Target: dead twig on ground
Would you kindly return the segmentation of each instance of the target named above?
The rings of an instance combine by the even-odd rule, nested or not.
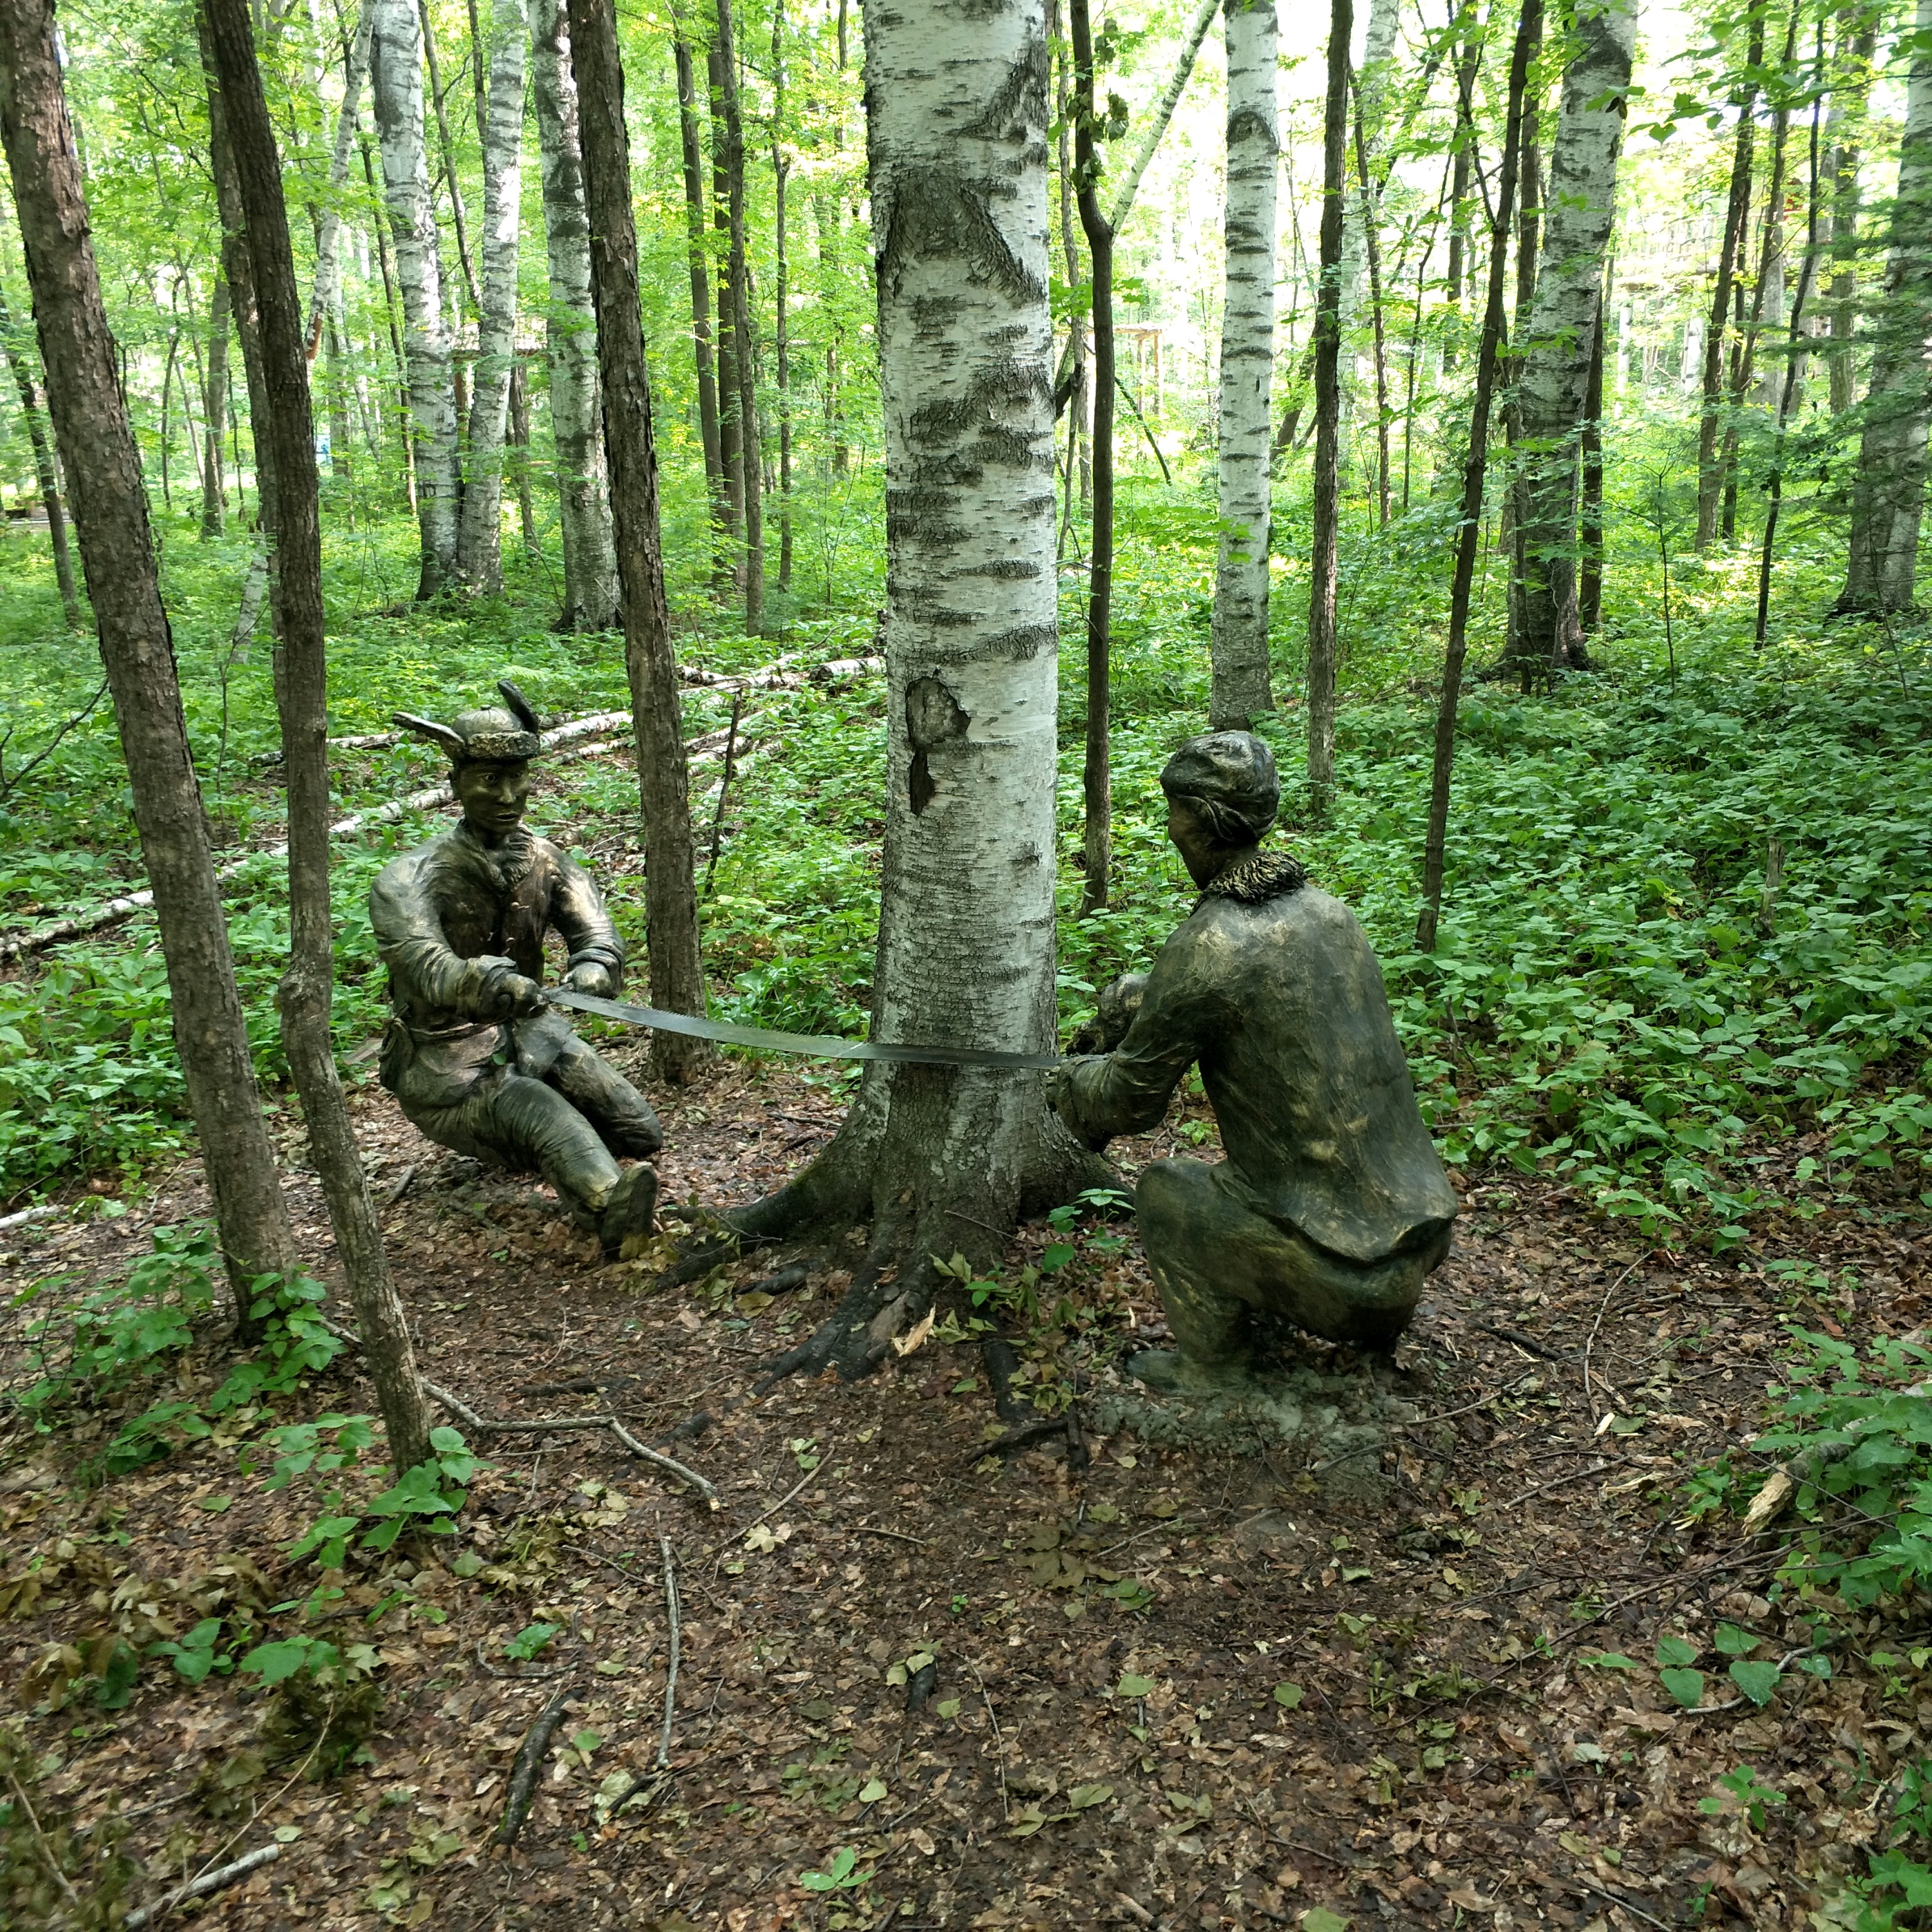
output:
[[[680,1617],[674,1558],[669,1537],[660,1535],[668,1638],[668,1658],[663,1722],[656,1766],[659,1772],[668,1770],[676,1709],[676,1697],[680,1656]]]
[[[1534,1487],[1500,1505],[1504,1511],[1512,1511],[1531,1499],[1556,1489],[1605,1473],[1624,1459],[1610,1462],[1599,1461],[1585,1470],[1573,1472]]]
[[[482,1434],[536,1434],[607,1430],[634,1456],[694,1490],[714,1511],[720,1506],[714,1486],[690,1468],[640,1442],[616,1416],[609,1414],[507,1420],[486,1418],[459,1397],[424,1377],[422,1382],[424,1391],[465,1427]],[[358,1336],[324,1318],[320,1318],[330,1334],[359,1351],[362,1346]]]
[[[527,1733],[515,1759],[506,1796],[505,1814],[493,1840],[498,1846],[512,1846],[526,1819],[538,1776],[555,1733],[562,1721],[568,1700],[574,1694],[574,1684],[567,1682],[559,1688],[544,1707]]]
[[[173,1891],[153,1906],[136,1908],[128,1914],[122,1924],[131,1932],[158,1922],[182,1904],[218,1891],[280,1858],[283,1847],[273,1841],[225,1865],[204,1873]]]
[[[887,1538],[924,1547],[928,1546],[927,1540],[908,1534],[881,1527],[867,1525],[852,1525],[847,1526],[854,1532]]]
[[[1614,1280],[1602,1299],[1584,1350],[1582,1369],[1583,1389],[1586,1403],[1594,1414],[1595,1406],[1592,1397],[1591,1366],[1594,1346],[1608,1306],[1618,1288],[1634,1273],[1639,1263],[1634,1261]],[[1606,1390],[1613,1396],[1616,1392],[1606,1384]]]
[[[28,1826],[40,1858],[76,1912],[81,1909],[80,1900],[51,1849],[22,1785],[10,1766],[7,1768],[6,1777]]]
[[[1010,1822],[1011,1814],[1006,1783],[1004,1767],[1004,1738],[995,1712],[977,1667],[969,1661],[968,1667],[971,1670],[988,1714],[995,1744],[995,1766],[1004,1819]]]

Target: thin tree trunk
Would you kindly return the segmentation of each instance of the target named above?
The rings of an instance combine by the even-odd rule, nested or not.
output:
[[[520,210],[520,159],[524,104],[526,22],[524,0],[496,0],[490,71],[488,139],[484,148],[484,264],[476,360],[472,385],[466,482],[459,525],[458,573],[472,591],[496,592],[502,589],[501,530],[504,439],[514,354]]]
[[[1738,117],[1726,222],[1705,340],[1697,461],[1699,488],[1696,546],[1701,551],[1718,536],[1725,473],[1719,454],[1725,336],[1730,320],[1734,276],[1745,242],[1751,199],[1758,79],[1764,56],[1763,10],[1755,7],[1750,10],[1745,82],[1733,99]]]
[[[1147,112],[1138,140],[1125,166],[1120,170],[1108,218],[1111,231],[1118,237],[1135,203],[1138,187],[1184,92],[1201,48],[1220,8],[1222,0],[1199,0],[1183,33],[1180,50],[1165,89]]]
[[[331,1030],[334,951],[330,898],[326,680],[319,495],[302,308],[296,281],[277,154],[244,0],[203,0],[245,223],[269,409],[260,434],[273,442],[273,581],[278,612],[278,701],[288,800],[291,962],[278,988],[282,1034],[373,1381],[396,1469],[411,1468],[430,1456],[429,1418],[406,1314],[391,1276],[335,1062]]]
[[[887,476],[887,806],[873,1028],[876,1037],[1041,1052],[1053,1040],[1053,844],[1056,636],[1052,503],[1042,485],[1053,460],[1052,337],[1047,303],[1048,80],[1040,0],[987,0],[968,13],[935,0],[873,0],[865,20],[864,52]],[[1092,1168],[1047,1113],[1042,1079],[1032,1072],[872,1066],[833,1144],[783,1192],[734,1218],[751,1231],[833,1228],[871,1218],[872,1245],[841,1311],[779,1367],[863,1373],[932,1298],[936,1256],[994,1259],[1018,1216],[1036,1203],[1072,1198]]]
[[[1527,560],[1522,534],[1527,508],[1524,494],[1526,483],[1520,453],[1523,439],[1520,386],[1536,288],[1543,201],[1540,146],[1541,92],[1532,55],[1531,96],[1526,102],[1519,158],[1517,236],[1512,337],[1507,337],[1498,372],[1507,453],[1506,482],[1499,515],[1498,549],[1508,561],[1504,662],[1520,662],[1528,626],[1525,607]]]
[[[1843,414],[1856,402],[1856,356],[1852,342],[1856,317],[1857,260],[1862,140],[1879,20],[1879,10],[1868,3],[1841,7],[1837,19],[1834,76],[1826,124],[1830,158],[1832,254],[1834,270],[1828,287],[1831,349],[1828,352],[1829,406],[1832,414]]]
[[[645,844],[646,946],[650,999],[662,1009],[701,1015],[705,1010],[686,760],[681,728],[680,688],[665,602],[650,391],[644,344],[628,140],[614,0],[570,0],[572,56],[580,106],[582,149],[604,417],[622,587],[627,670],[634,719]],[[660,1031],[651,1038],[652,1067],[662,1078],[686,1079],[710,1056],[698,1042]]]
[[[546,328],[552,418],[566,592],[560,627],[567,631],[614,629],[620,621],[619,572],[601,416],[597,326],[592,296],[592,252],[579,132],[579,106],[563,0],[530,0],[535,99],[540,146],[550,300]]]
[[[33,373],[3,292],[0,291],[0,336],[14,380],[32,452],[38,489],[48,521],[58,590],[68,626],[77,632],[83,628],[83,619],[76,592],[57,469],[41,415]]]
[[[774,238],[776,254],[775,348],[779,432],[780,546],[778,588],[788,596],[791,586],[794,542],[791,506],[792,448],[788,269],[787,190],[790,164],[782,149],[785,103],[782,38],[784,14],[782,0],[773,0],[771,77],[774,92],[771,143],[774,182]]]
[[[1471,10],[1463,24],[1456,72],[1457,104],[1450,194],[1450,229],[1446,268],[1445,314],[1441,335],[1440,368],[1445,377],[1455,370],[1459,356],[1468,221],[1467,210],[1478,140],[1474,120],[1474,95],[1482,45]]]
[[[1820,242],[1821,164],[1820,143],[1821,98],[1814,94],[1809,130],[1805,250],[1788,321],[1785,364],[1779,386],[1770,470],[1766,484],[1767,505],[1759,570],[1754,647],[1761,651],[1767,640],[1773,565],[1780,510],[1786,427],[1802,364],[1805,311],[1815,276]],[[1822,20],[1817,24],[1814,86],[1824,80],[1823,28]]]
[[[1370,176],[1362,110],[1358,92],[1354,124],[1354,142],[1361,198],[1366,262],[1372,320],[1376,405],[1378,527],[1386,530],[1390,516],[1390,417],[1385,330],[1382,291],[1378,207]]]
[[[1525,675],[1586,662],[1576,580],[1576,533],[1579,438],[1596,413],[1588,400],[1593,360],[1600,403],[1600,344],[1604,271],[1614,217],[1617,171],[1623,124],[1622,100],[1630,83],[1636,32],[1636,7],[1607,6],[1594,11],[1580,9],[1564,44],[1572,56],[1565,74],[1547,198],[1547,242],[1531,306],[1520,322],[1517,393],[1524,450],[1517,488],[1523,573],[1523,632],[1518,649]]]
[[[385,296],[384,314],[392,356],[399,440],[409,506],[412,516],[418,510],[408,369],[403,343],[402,327],[388,239],[387,226],[376,184],[370,144],[367,136],[358,135],[365,180],[371,202],[377,205],[372,221]]]
[[[420,17],[416,0],[371,0],[374,19],[370,64],[373,107],[378,132],[404,320],[404,348],[421,553],[418,598],[428,601],[441,592],[455,572],[458,500],[457,421],[453,392],[451,344],[445,317],[441,268],[425,148]]]
[[[1486,306],[1478,358],[1453,579],[1443,684],[1435,729],[1430,800],[1425,840],[1423,892],[1416,935],[1417,950],[1428,954],[1436,948],[1443,896],[1447,830],[1460,686],[1466,660],[1468,616],[1481,528],[1492,398],[1504,337],[1508,238],[1514,214],[1528,69],[1542,36],[1543,0],[1522,0],[1508,75],[1504,142],[1497,178]]]
[[[522,356],[513,356],[507,404],[507,431],[508,443],[515,452],[512,464],[522,538],[526,556],[534,560],[542,555],[530,482],[530,454],[531,430],[527,376]]]
[[[344,92],[339,110],[329,175],[329,193],[322,214],[309,310],[307,353],[311,365],[317,356],[327,319],[332,314],[340,290],[340,208],[358,113],[361,92],[368,65],[373,26],[372,0],[360,0],[355,35],[345,52]]]
[[[448,191],[464,287],[468,296],[472,315],[480,316],[482,306],[481,292],[468,240],[466,214],[461,194],[453,140],[448,116],[446,89],[442,82],[428,0],[416,0],[422,47],[428,71],[430,99],[438,133],[442,176]],[[454,290],[449,291],[452,316],[460,320]]]
[[[745,470],[740,341],[731,267],[730,210],[732,198],[724,124],[725,66],[715,44],[707,50],[707,82],[712,136],[712,205],[718,326],[717,351],[721,472],[724,480],[725,543],[718,556],[713,583],[719,592],[742,588],[742,568],[738,551],[744,525]]]
[[[728,187],[730,296],[736,355],[744,545],[743,587],[747,635],[761,635],[764,628],[764,578],[762,448],[757,402],[756,359],[747,255],[745,201],[745,147],[740,102],[730,0],[715,0],[718,36],[716,48],[723,110],[721,163]]]
[[[1615,287],[1614,261],[1607,265],[1596,314],[1580,436],[1581,485],[1578,526],[1580,555],[1577,595],[1578,626],[1586,640],[1600,630],[1604,560],[1603,410],[1607,316]]]
[[[1082,279],[1076,204],[1075,172],[1072,152],[1072,132],[1077,112],[1070,46],[1058,31],[1058,0],[1047,0],[1047,29],[1050,45],[1058,56],[1056,122],[1058,166],[1058,217],[1070,304]],[[1066,413],[1067,424],[1067,523],[1071,527],[1072,482],[1077,470],[1080,480],[1080,500],[1084,507],[1091,501],[1090,445],[1083,452],[1089,379],[1087,363],[1088,322],[1075,305],[1068,314],[1066,344],[1061,360],[1062,377],[1056,387],[1056,406]]]
[[[1316,412],[1310,598],[1307,650],[1308,740],[1306,759],[1311,817],[1318,824],[1327,814],[1334,775],[1340,494],[1341,277],[1348,126],[1348,48],[1352,26],[1352,0],[1331,0],[1324,111],[1324,185],[1318,248],[1319,276],[1314,326]]]
[[[244,1320],[256,1276],[292,1271],[297,1254],[256,1088],[200,790],[189,746],[134,436],[124,403],[92,243],[74,134],[65,105],[49,0],[0,0],[0,130],[10,170],[52,418],[68,480],[86,578],[122,745],[144,863],[152,884],[170,986],[172,1022],[230,1276]]]
[[[223,534],[226,508],[223,480],[221,430],[227,414],[227,356],[231,309],[230,291],[226,278],[218,269],[211,301],[204,418],[206,439],[201,535],[204,539]]]
[[[1359,72],[1351,70],[1350,85],[1359,118],[1366,94],[1367,112],[1362,146],[1367,152],[1379,152],[1382,97],[1390,72],[1402,0],[1370,0],[1362,64]],[[1358,325],[1366,262],[1367,230],[1376,218],[1373,187],[1364,184],[1350,190],[1346,184],[1342,256],[1340,268],[1340,327],[1345,343],[1352,342]],[[1354,355],[1345,354],[1340,371],[1346,409],[1353,413]]]
[[[1911,608],[1928,458],[1928,394],[1926,343],[1932,328],[1932,0],[1917,0],[1912,52],[1884,291],[1876,309],[1859,463],[1854,478],[1847,580],[1836,608],[1845,614],[1888,614]]]
[[[722,555],[725,530],[724,481],[721,451],[719,406],[712,337],[710,292],[712,264],[705,232],[702,157],[693,64],[689,47],[680,38],[674,46],[679,100],[696,377],[704,470],[713,533],[714,555]]]
[[[1084,832],[1082,917],[1107,907],[1111,868],[1110,652],[1114,500],[1114,426],[1116,357],[1112,298],[1113,236],[1100,202],[1094,59],[1088,0],[1070,0],[1075,125],[1074,155],[1078,208],[1091,266],[1094,340],[1092,512],[1087,620],[1086,710],[1083,774]],[[1263,397],[1263,431],[1265,441],[1266,402]]]

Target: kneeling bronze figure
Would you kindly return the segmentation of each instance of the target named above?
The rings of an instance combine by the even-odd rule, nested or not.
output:
[[[1217,1166],[1181,1158],[1154,1161],[1140,1178],[1135,1202],[1145,1250],[1180,1354],[1150,1351],[1131,1364],[1144,1381],[1171,1387],[1206,1386],[1247,1370],[1256,1314],[1282,1318],[1319,1336],[1374,1350],[1391,1348],[1412,1316],[1425,1278],[1445,1257],[1457,1202],[1419,1112],[1375,957],[1360,926],[1345,904],[1311,885],[1293,857],[1259,847],[1279,808],[1279,782],[1268,748],[1252,734],[1227,731],[1188,740],[1162,771],[1171,837],[1201,893],[1190,918],[1170,938],[1149,975],[1128,976],[1102,994],[1096,1042],[1112,1050],[1072,1064],[1060,1078],[1055,1099],[1061,1118],[1089,1146],[1156,1126],[1187,1069],[1198,1063],[1228,1157]]]
[[[467,712],[448,726],[401,712],[396,722],[449,753],[452,788],[464,813],[458,825],[384,867],[370,891],[370,916],[380,956],[388,970],[393,1015],[383,1039],[380,1076],[413,1124],[440,1145],[514,1171],[538,1171],[608,1252],[652,1227],[658,1184],[649,1160],[663,1139],[654,1110],[628,1079],[585,1044],[542,994],[544,934],[556,929],[568,948],[566,987],[603,998],[621,990],[625,949],[590,874],[556,846],[524,826],[531,761],[542,748],[538,719],[515,686],[500,684],[507,706]]]

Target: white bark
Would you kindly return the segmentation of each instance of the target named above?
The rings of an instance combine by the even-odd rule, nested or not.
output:
[[[877,1037],[1045,1052],[1054,1040],[1054,797],[1057,646],[1046,161],[1047,62],[1041,0],[870,0],[865,13],[865,69],[888,490],[888,797],[874,1029]],[[881,1122],[886,1144],[916,1157],[954,1202],[974,1197],[982,1220],[1010,1226],[1043,1113],[1040,1083],[1030,1076],[965,1072],[938,1086],[916,1070],[877,1071],[865,1105]]]
[[[373,26],[370,60],[372,99],[378,133],[404,324],[404,351],[422,549],[419,597],[432,596],[446,584],[455,567],[458,494],[457,438],[449,337],[444,316],[440,265],[427,167],[420,24],[414,0],[371,0]]]
[[[1274,0],[1227,0],[1224,12],[1227,73],[1226,282],[1220,379],[1218,460],[1220,549],[1211,634],[1212,684],[1210,719],[1216,728],[1240,728],[1273,708],[1268,652],[1270,423],[1277,134],[1276,28]]]
[[[1200,0],[1184,31],[1179,52],[1166,87],[1149,110],[1127,165],[1120,172],[1108,214],[1109,224],[1117,241],[1134,206],[1138,187],[1184,92],[1200,49],[1220,8],[1220,0]]]
[[[568,629],[613,629],[620,622],[616,550],[601,428],[597,345],[575,85],[570,58],[568,24],[562,0],[530,0],[529,12],[550,292],[547,327],[551,417],[556,453],[566,586],[563,625]]]
[[[1854,482],[1849,570],[1840,609],[1876,612],[1904,610],[1912,607],[1928,455],[1928,410],[1932,410],[1926,349],[1932,330],[1932,0],[1917,0],[1911,68],[1884,292],[1876,312],[1860,459]]]
[[[1582,648],[1576,601],[1575,529],[1577,444],[1595,333],[1599,326],[1604,260],[1613,220],[1617,164],[1624,123],[1622,102],[1630,78],[1636,31],[1636,0],[1590,0],[1576,8],[1571,33],[1576,54],[1566,73],[1546,196],[1543,245],[1519,388],[1524,457],[1525,650],[1546,662],[1562,662]]]
[[[373,22],[373,0],[362,0],[355,36],[346,56],[344,88],[331,164],[329,189],[321,221],[310,309],[308,337],[309,359],[314,363],[326,320],[336,314],[340,304],[340,202],[346,180],[358,113],[362,88],[369,61]]]
[[[514,357],[517,308],[526,26],[522,0],[496,0],[484,172],[483,263],[477,356],[472,387],[467,472],[458,541],[458,573],[472,590],[495,592],[502,587],[500,528],[505,430]]]

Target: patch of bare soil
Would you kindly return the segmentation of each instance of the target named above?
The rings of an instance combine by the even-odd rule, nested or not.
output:
[[[821,1318],[844,1286],[850,1255],[814,1256],[804,1287],[768,1291],[769,1255],[687,1288],[656,1288],[648,1262],[604,1268],[540,1188],[487,1176],[422,1142],[373,1088],[358,1102],[380,1192],[393,1256],[430,1374],[491,1415],[608,1407],[710,1476],[721,1508],[675,1493],[604,1433],[494,1441],[471,1498],[458,1576],[451,1545],[350,1565],[328,1635],[375,1646],[386,1700],[364,1763],[319,1785],[259,1748],[265,1698],[219,1675],[195,1686],[152,1660],[124,1708],[104,1709],[70,1663],[117,1630],[149,1640],[212,1576],[267,1603],[306,1596],[314,1576],[281,1554],[321,1508],[312,1484],[268,1493],[237,1463],[260,1417],[88,1490],[74,1478],[120,1418],[87,1415],[56,1440],[5,1436],[4,1550],[0,1658],[44,1770],[36,1800],[46,1833],[119,1808],[143,1876],[130,1898],[276,1839],[280,1858],[190,1912],[228,1927],[962,1928],[1533,1925],[1798,1927],[1882,1828],[1886,1781],[1932,1729],[1915,1672],[1860,1662],[1898,1633],[1875,1618],[1858,1625],[1829,1682],[1790,1672],[1773,1702],[1687,1714],[1664,1696],[1651,1660],[1660,1634],[1707,1644],[1720,1618],[1762,1636],[1774,1656],[1809,1639],[1765,1594],[1783,1538],[1673,1527],[1674,1486],[1756,1424],[1784,1314],[1864,1338],[1926,1318],[1922,1254],[1894,1228],[1848,1215],[1791,1232],[1791,1248],[1857,1270],[1860,1292],[1803,1306],[1760,1269],[1648,1247],[1538,1182],[1480,1185],[1394,1366],[1304,1343],[1291,1366],[1408,1403],[1367,1486],[1340,1490],[1276,1448],[1164,1449],[1092,1423],[1125,1385],[1117,1360],[1161,1328],[1138,1250],[1083,1252],[1045,1291],[1071,1304],[1032,1353],[1042,1402],[1072,1394],[1082,1437],[1004,1458],[979,1349],[932,1338],[868,1382],[755,1387],[759,1366]],[[664,1198],[720,1204],[768,1189],[830,1136],[836,1104],[786,1071],[730,1065],[698,1089],[653,1094],[665,1120]],[[188,1170],[124,1220],[18,1232],[5,1278],[112,1270],[201,1204]],[[563,1684],[574,1694],[514,1849],[492,1846],[519,1744]],[[673,1552],[682,1616],[667,1774],[658,1774],[669,1647],[661,1538]],[[374,1407],[346,1356],[305,1397],[303,1414]],[[1742,1763],[1786,1798],[1756,1826],[1716,1781]],[[1199,1102],[1124,1153],[1124,1167],[1201,1138]],[[326,1275],[328,1234],[312,1178],[297,1176],[303,1231]],[[538,1622],[560,1632],[531,1663],[511,1662],[505,1642]],[[1026,1229],[1011,1260],[1039,1256],[1043,1232]]]

